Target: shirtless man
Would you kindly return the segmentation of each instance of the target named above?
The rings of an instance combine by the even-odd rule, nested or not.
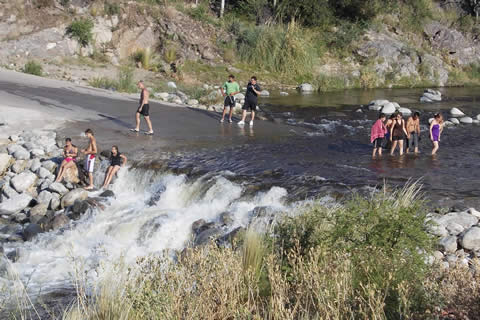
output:
[[[149,93],[144,84],[142,80],[141,80],[137,83],[137,87],[141,90],[140,101],[139,103],[140,105],[136,113],[136,127],[130,130],[134,132],[139,132],[140,128],[140,116],[142,115],[144,118],[148,126],[149,131],[144,133],[147,135],[153,135],[154,133],[152,127],[151,121],[149,115]]]
[[[97,152],[97,148],[96,141],[93,131],[91,129],[87,129],[85,132],[86,136],[89,140],[89,144],[87,148],[80,151],[86,155],[84,169],[88,174],[89,180],[89,185],[84,189],[88,190],[92,190],[94,188],[93,181],[93,173],[95,160]]]

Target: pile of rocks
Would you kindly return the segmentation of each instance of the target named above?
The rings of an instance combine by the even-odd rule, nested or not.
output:
[[[67,170],[63,183],[54,182],[56,175],[56,170],[62,160],[62,141],[57,143],[55,132],[35,131],[27,131],[17,136],[13,135],[7,140],[0,141],[0,243],[5,242],[29,241],[39,233],[62,228],[69,224],[70,219],[76,219],[90,207],[98,204],[98,200],[88,198],[88,192],[78,186],[80,181],[77,169]],[[109,191],[103,196],[112,196]]]
[[[449,126],[464,124],[467,124],[480,123],[480,114],[475,117],[475,118],[465,115],[465,113],[459,109],[455,107],[450,110],[451,119],[450,117],[446,122],[446,125]]]
[[[442,101],[442,96],[441,92],[436,90],[430,89],[426,89],[423,94],[421,98],[420,97],[420,102],[424,102],[428,103],[433,102],[437,102]]]
[[[402,107],[397,103],[395,102],[391,102],[388,100],[372,100],[367,106],[369,110],[374,111],[378,111],[387,115],[393,114],[393,113],[397,112],[401,112],[403,116],[408,116],[412,114],[412,112],[410,109]]]
[[[434,259],[441,263],[446,268],[454,265],[460,263],[468,265],[471,259],[480,257],[480,226],[479,222],[480,216],[480,212],[472,208],[465,211],[450,212],[444,215],[437,213],[432,213],[428,215],[429,232],[434,235],[440,237],[438,244],[438,251],[433,252]]]

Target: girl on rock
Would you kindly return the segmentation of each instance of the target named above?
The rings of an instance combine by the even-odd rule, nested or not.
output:
[[[405,127],[405,121],[403,120],[402,113],[398,112],[400,113],[397,113],[390,130],[390,140],[392,143],[391,152],[390,150],[390,155],[393,155],[398,144],[399,147],[399,151],[400,155],[403,155],[403,150],[404,140],[407,136],[408,135]]]
[[[118,172],[121,167],[125,166],[127,160],[126,156],[125,156],[119,152],[118,147],[114,145],[112,147],[110,160],[111,164],[108,168],[105,176],[105,180],[103,186],[103,188],[107,188],[107,187],[110,183],[114,175]]]
[[[444,123],[443,118],[443,117],[440,113],[436,113],[430,125],[430,138],[433,144],[432,155],[435,155],[439,148],[440,137],[443,130]]]
[[[67,169],[76,167],[76,159],[78,152],[78,148],[74,145],[72,144],[71,139],[72,138],[66,138],[65,141],[65,145],[63,151],[63,155],[64,159],[61,164],[55,182],[61,182],[65,173]]]

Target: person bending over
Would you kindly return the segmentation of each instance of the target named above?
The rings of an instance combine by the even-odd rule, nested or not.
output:
[[[64,159],[61,164],[55,182],[61,182],[65,173],[68,168],[72,168],[76,166],[76,159],[78,152],[78,148],[74,145],[72,144],[71,139],[72,138],[66,138],[65,141],[65,145],[63,149],[63,155]]]
[[[125,156],[119,152],[118,147],[114,145],[113,147],[112,145],[111,155],[110,159],[111,163],[107,170],[105,177],[105,182],[104,180],[103,188],[107,188],[107,187],[110,183],[114,175],[118,172],[121,167],[125,166],[127,160],[126,156]]]

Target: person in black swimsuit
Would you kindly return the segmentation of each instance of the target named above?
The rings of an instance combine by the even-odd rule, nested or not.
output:
[[[144,84],[142,80],[141,80],[137,83],[137,87],[142,90],[141,91],[139,106],[136,113],[136,127],[130,130],[134,132],[139,132],[140,128],[140,116],[143,116],[147,124],[149,131],[145,132],[146,135],[153,135],[154,131],[153,133],[152,125],[149,114],[149,93]]]
[[[111,164],[108,168],[105,176],[105,180],[103,186],[103,188],[107,188],[107,187],[110,183],[114,175],[118,172],[121,167],[125,166],[127,159],[124,155],[120,153],[117,146],[112,146],[111,156],[110,158]]]
[[[396,114],[396,117],[392,124],[390,131],[390,141],[392,141],[392,145],[390,153],[392,156],[394,152],[398,143],[400,155],[403,155],[403,145],[404,140],[408,135],[405,126],[405,122],[403,119],[402,112],[401,114],[400,112]]]

